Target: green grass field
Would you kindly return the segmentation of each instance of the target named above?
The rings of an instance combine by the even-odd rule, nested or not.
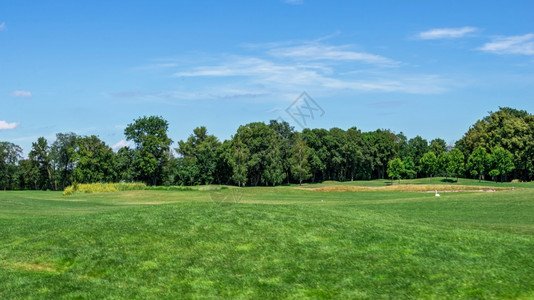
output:
[[[60,192],[0,192],[0,299],[133,299],[225,298],[266,299],[295,298],[509,298],[534,299],[534,185],[528,183],[498,184],[461,179],[459,183],[443,182],[443,178],[434,178],[432,185],[457,186],[477,186],[472,191],[442,192],[435,198],[434,193],[380,190],[355,192],[349,191],[328,191],[328,187],[343,186],[388,187],[388,181],[342,183],[330,182],[314,185],[229,189],[196,188],[191,191],[151,190],[63,196]],[[430,184],[429,179],[400,182],[414,186]],[[479,192],[478,187],[508,188],[491,192]]]

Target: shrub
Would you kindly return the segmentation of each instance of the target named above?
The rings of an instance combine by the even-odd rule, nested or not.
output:
[[[146,184],[142,183],[101,183],[83,184],[79,184],[75,183],[72,185],[67,187],[63,192],[63,196],[71,195],[76,192],[95,193],[112,192],[134,190],[142,190],[146,188]]]
[[[75,189],[73,185],[66,187],[64,191],[63,190],[63,194],[64,196],[71,195],[75,192]]]

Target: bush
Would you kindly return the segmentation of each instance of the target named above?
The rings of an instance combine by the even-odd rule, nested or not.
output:
[[[64,191],[63,190],[63,194],[64,196],[71,195],[75,192],[75,189],[73,185],[66,187]]]
[[[83,184],[79,184],[75,183],[72,185],[67,187],[63,192],[63,196],[71,195],[76,192],[95,193],[112,192],[134,190],[142,190],[146,188],[146,184],[142,183],[101,183]]]

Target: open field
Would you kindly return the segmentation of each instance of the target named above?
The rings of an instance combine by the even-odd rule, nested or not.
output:
[[[58,299],[153,298],[278,298],[534,298],[534,185],[529,183],[498,184],[461,179],[459,184],[435,177],[431,187],[429,179],[406,181],[392,185],[387,181],[312,184],[300,186],[214,189],[203,187],[188,191],[133,191],[63,196],[60,192],[0,192],[0,298]],[[428,192],[437,189],[441,197]]]

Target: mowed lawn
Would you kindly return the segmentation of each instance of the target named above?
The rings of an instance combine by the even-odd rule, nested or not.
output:
[[[398,191],[318,191],[313,188],[341,185],[335,182],[319,185],[183,191],[141,191],[63,196],[60,192],[0,192],[0,299],[128,299],[235,298],[256,299],[306,298],[522,298],[534,298],[534,189],[527,185],[509,190],[490,192],[442,192],[439,198],[434,193]],[[367,184],[372,187],[387,185],[378,181]],[[511,184],[485,184],[495,187],[511,187]],[[464,183],[481,186],[475,180]],[[427,181],[411,182],[424,185]],[[366,185],[360,182],[346,185]]]

